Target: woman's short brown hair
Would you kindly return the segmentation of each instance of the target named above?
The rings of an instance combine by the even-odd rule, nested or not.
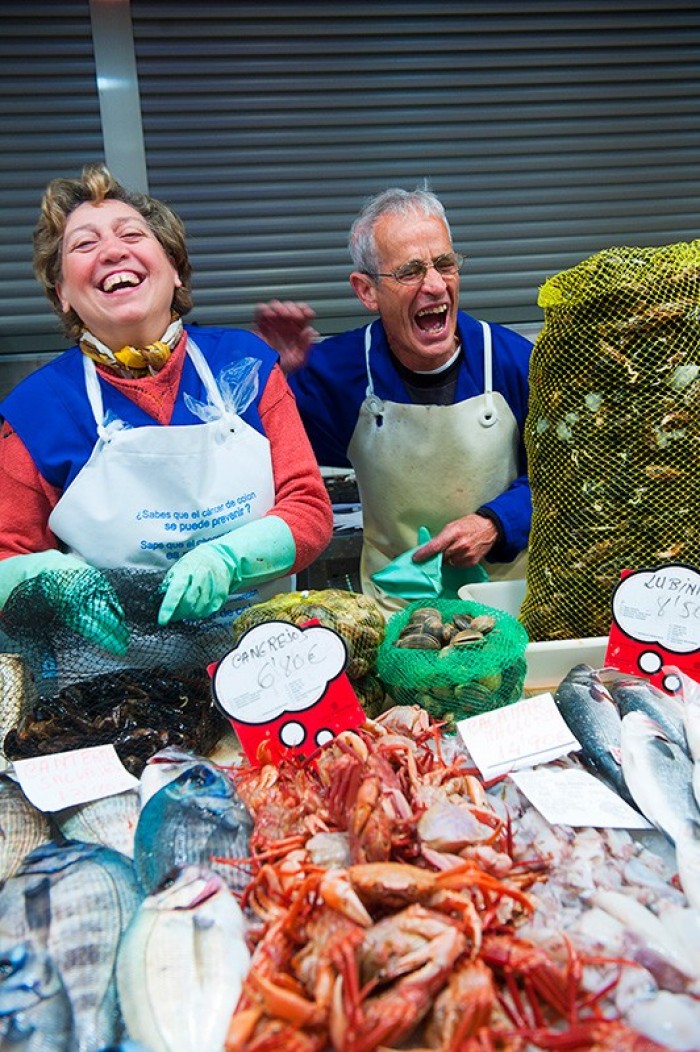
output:
[[[81,204],[87,202],[99,203],[107,199],[114,199],[130,205],[144,218],[177,270],[183,287],[174,289],[172,310],[182,317],[193,307],[189,285],[192,270],[187,251],[184,225],[176,213],[160,201],[143,193],[130,191],[115,180],[104,164],[91,164],[84,167],[81,177],[77,179],[57,178],[49,183],[42,199],[40,213],[34,232],[34,272],[62,323],[64,331],[69,338],[78,339],[83,327],[82,322],[75,311],[64,312],[55,287],[61,279],[61,261],[63,237],[68,216]]]

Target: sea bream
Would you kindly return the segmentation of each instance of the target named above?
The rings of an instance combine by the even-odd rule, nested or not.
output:
[[[117,962],[117,981],[120,1003],[129,1035],[145,1045],[152,1052],[221,1052],[230,1020],[240,995],[243,980],[248,971],[250,958],[245,939],[245,923],[241,909],[222,878],[210,871],[197,867],[186,867],[161,889],[143,901],[122,939]]]
[[[68,994],[73,1011],[75,1035],[70,1052],[95,1052],[121,1038],[121,1023],[116,994],[115,963],[120,939],[142,897],[130,860],[117,852],[101,846],[70,842],[63,845],[51,843],[40,846],[27,856],[17,874],[9,879],[0,892],[0,952],[7,953],[19,942],[31,938],[52,958]]]
[[[67,993],[51,957],[28,940],[14,945],[0,955],[0,1049],[16,1052],[71,1052],[75,1048],[72,1009]]]
[[[622,720],[614,700],[600,678],[599,673],[587,664],[579,664],[573,667],[558,687],[554,695],[554,699],[566,723],[580,744],[584,764],[590,767],[615,789],[631,806],[636,806],[623,777],[621,762],[621,732]]]
[[[27,854],[40,845],[51,840],[52,832],[48,817],[31,803],[25,795],[19,784],[6,775],[0,778],[0,884],[17,872]]]
[[[683,703],[683,711],[685,730],[689,752],[694,764],[692,781],[694,794],[697,802],[700,807],[700,683],[676,669],[668,669],[668,671],[674,671],[680,680]]]
[[[153,893],[173,869],[191,865],[204,865],[217,871],[234,890],[242,891],[250,877],[249,867],[214,862],[218,858],[239,860],[250,856],[249,840],[253,823],[230,778],[222,771],[205,762],[189,767],[151,796],[141,811],[136,830],[134,846],[134,862],[137,875],[146,894]]]

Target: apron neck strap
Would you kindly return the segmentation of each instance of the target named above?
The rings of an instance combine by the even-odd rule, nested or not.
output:
[[[492,358],[492,335],[490,325],[484,321],[480,321],[483,335],[484,395],[484,407],[479,416],[479,423],[485,427],[492,427],[498,420],[498,412],[495,405],[493,395]]]
[[[107,439],[108,435],[104,422],[104,407],[101,389],[98,378],[94,360],[84,353],[82,356],[87,396],[94,418],[98,435],[103,441]]]
[[[186,345],[186,350],[206,390],[209,401],[224,416],[231,415],[227,410],[209,365],[200,349],[188,334]]]
[[[370,398],[374,396],[374,390],[370,364],[370,354],[372,339],[372,328],[374,323],[371,323],[366,326],[364,336],[365,358],[367,380],[366,397]]]
[[[105,415],[101,388],[94,360],[87,355],[82,355],[87,396],[94,418],[98,435],[104,442],[109,434],[104,421]],[[227,411],[212,372],[201,351],[192,339],[188,335],[186,345],[186,350],[206,390],[210,402],[220,411],[223,416],[229,415]]]

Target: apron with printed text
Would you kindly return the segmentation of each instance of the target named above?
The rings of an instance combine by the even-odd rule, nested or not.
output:
[[[361,576],[363,591],[377,599],[388,612],[404,605],[382,592],[371,580],[371,576],[403,552],[416,546],[418,526],[427,526],[433,537],[448,523],[471,513],[506,490],[518,475],[519,432],[514,415],[501,393],[492,391],[491,346],[490,326],[481,322],[484,335],[484,363],[485,389],[483,394],[449,406],[404,404],[378,398],[374,392],[370,365],[371,325],[365,330],[365,348],[368,388],[347,453],[355,470],[362,507],[363,529]],[[525,552],[509,563],[486,562],[482,563],[490,579],[525,577]],[[468,569],[461,580],[459,568],[445,568],[445,584],[452,594],[460,584],[469,583]]]
[[[269,440],[226,407],[208,364],[198,346],[189,338],[186,349],[205,387],[210,405],[218,411],[217,419],[202,424],[128,427],[118,420],[105,421],[101,389],[93,360],[83,356],[87,395],[95,420],[98,437],[90,458],[61,497],[49,517],[49,527],[70,551],[99,569],[126,568],[167,571],[176,560],[199,543],[217,537],[262,517],[276,502]],[[287,576],[238,595],[231,602],[237,610],[290,588],[293,580]]]

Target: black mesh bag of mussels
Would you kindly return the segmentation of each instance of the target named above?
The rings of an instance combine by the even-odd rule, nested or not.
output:
[[[161,627],[157,622],[163,573],[135,570],[106,570],[102,573],[123,611],[128,643],[122,655],[88,639],[74,627],[77,609],[88,623],[98,624],[104,596],[96,593],[93,571],[88,570],[83,579],[73,577],[71,590],[85,588],[79,603],[71,602],[72,616],[61,608],[60,595],[46,592],[56,585],[48,575],[41,575],[14,588],[0,616],[0,735],[3,754],[11,760],[112,743],[126,768],[138,776],[151,755],[170,744],[204,755],[212,749],[228,726],[213,704],[208,665],[222,659],[232,648],[231,627],[217,619],[188,620]]]
[[[452,730],[459,720],[513,703],[522,697],[526,670],[525,651],[528,641],[526,632],[516,619],[507,613],[473,601],[436,599],[430,606],[416,601],[390,617],[377,659],[378,674],[396,704],[418,704]]]

